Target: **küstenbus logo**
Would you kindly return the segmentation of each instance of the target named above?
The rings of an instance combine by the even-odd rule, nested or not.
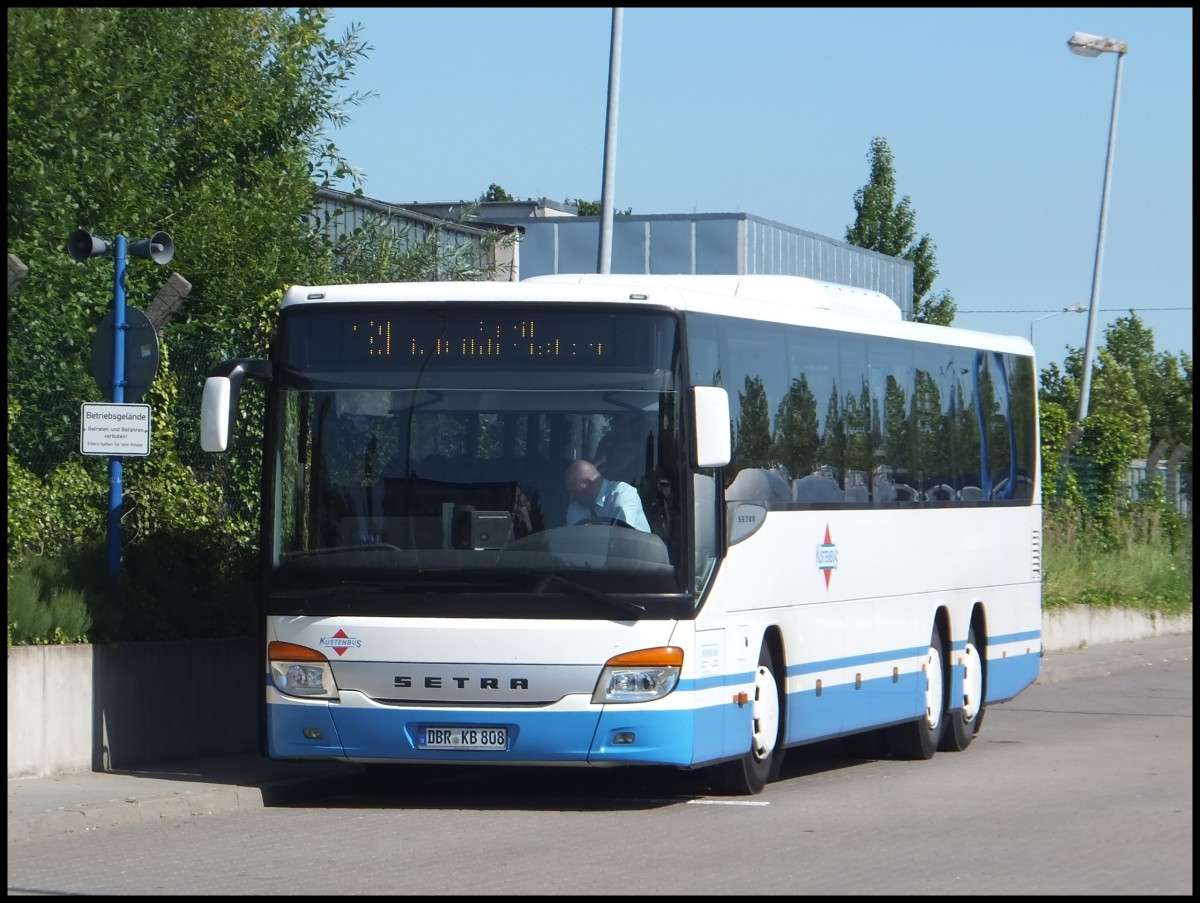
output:
[[[330,647],[341,657],[348,648],[360,648],[362,645],[362,640],[358,638],[353,638],[346,634],[343,629],[339,629],[336,633],[331,636],[319,638],[319,643],[321,646]]]
[[[833,542],[828,524],[827,523],[823,542],[816,547],[816,559],[817,567],[823,572],[827,590],[829,588],[832,571],[838,567],[838,553],[836,544]]]

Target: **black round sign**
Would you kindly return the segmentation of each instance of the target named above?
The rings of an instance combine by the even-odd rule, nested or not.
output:
[[[156,376],[160,358],[158,338],[153,326],[144,311],[126,306],[125,317],[124,403],[134,403],[140,400]],[[92,343],[92,374],[107,401],[112,402],[115,314],[109,311],[100,323]]]

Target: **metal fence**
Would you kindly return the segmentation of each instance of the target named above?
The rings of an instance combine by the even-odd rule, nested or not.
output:
[[[1156,466],[1148,467],[1146,459],[1134,459],[1128,466],[1122,492],[1117,500],[1118,506],[1127,507],[1150,497],[1150,492],[1144,483],[1149,479],[1158,477],[1163,488],[1163,498],[1180,516],[1190,521],[1192,517],[1192,489],[1189,477],[1181,468],[1161,461]],[[1094,460],[1088,456],[1068,456],[1066,469],[1061,470],[1055,482],[1055,496],[1047,503],[1050,509],[1060,509],[1066,501],[1066,482],[1068,473],[1073,475],[1085,502],[1095,501],[1099,493],[1097,470]]]
[[[1126,486],[1128,497],[1131,502],[1138,502],[1146,495],[1142,484],[1148,479],[1155,477],[1161,478],[1165,493],[1165,499],[1180,515],[1190,520],[1192,511],[1190,486],[1178,466],[1171,466],[1169,462],[1158,461],[1157,465],[1149,466],[1146,459],[1137,459],[1131,462],[1128,472]]]

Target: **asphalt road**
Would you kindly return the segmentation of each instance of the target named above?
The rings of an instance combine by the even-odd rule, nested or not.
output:
[[[10,780],[9,895],[84,894],[691,894],[1192,894],[1192,675],[1189,634],[1185,642],[1123,644],[1127,657],[1100,662],[1098,653],[1072,660],[1069,679],[1044,678],[1010,703],[991,707],[976,742],[964,753],[939,753],[929,763],[873,758],[869,749],[827,743],[790,754],[782,779],[754,798],[713,797],[697,775],[652,770],[492,769],[398,771],[390,777],[352,773],[289,784],[293,792],[227,809],[163,812],[124,803],[139,818],[111,823],[74,811],[75,829],[13,839],[13,794]]]

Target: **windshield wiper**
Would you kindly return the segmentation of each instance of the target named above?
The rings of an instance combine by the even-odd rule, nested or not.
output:
[[[545,592],[552,584],[559,584],[568,589],[599,600],[611,606],[628,613],[636,615],[645,613],[645,607],[622,597],[616,596],[573,581],[568,580],[556,574],[548,575],[535,586],[535,592]]]
[[[285,552],[280,555],[281,559],[289,561],[297,561],[307,558],[357,552],[374,552],[379,551],[398,552],[402,551],[399,547],[385,543],[371,543],[367,544],[361,544],[321,547]]]

